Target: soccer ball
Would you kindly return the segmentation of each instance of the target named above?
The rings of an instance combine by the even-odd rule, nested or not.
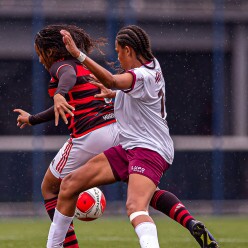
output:
[[[103,193],[99,188],[95,187],[81,193],[80,194],[77,201],[75,213],[75,217],[80,220],[85,221],[91,221],[96,219],[103,215],[106,205],[106,201],[105,197]]]

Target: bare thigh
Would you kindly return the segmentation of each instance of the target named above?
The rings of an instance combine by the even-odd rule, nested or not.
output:
[[[58,210],[63,214],[67,216],[73,216],[75,209],[76,202],[78,197],[79,193],[93,187],[96,187],[101,185],[110,184],[116,182],[115,178],[108,160],[105,155],[102,153],[89,160],[85,165],[80,167],[66,176],[63,180],[61,184],[58,203],[57,206]]]

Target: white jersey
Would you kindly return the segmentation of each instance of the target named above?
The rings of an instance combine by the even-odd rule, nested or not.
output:
[[[118,90],[115,101],[115,114],[120,130],[120,143],[124,149],[131,149],[137,147],[146,148],[158,152],[170,165],[173,161],[174,155],[174,149],[173,142],[170,136],[166,120],[165,97],[165,83],[159,63],[155,58],[155,69],[149,69],[144,66],[127,71],[132,73],[134,78],[132,86],[129,90],[123,90],[125,91]],[[153,67],[153,61],[146,66]]]

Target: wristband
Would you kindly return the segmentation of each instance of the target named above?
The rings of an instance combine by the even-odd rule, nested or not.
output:
[[[83,63],[87,56],[82,52],[80,50],[80,54],[77,58],[77,60],[81,62],[82,63]]]
[[[112,102],[112,98],[104,98],[106,104],[107,103],[108,104]]]

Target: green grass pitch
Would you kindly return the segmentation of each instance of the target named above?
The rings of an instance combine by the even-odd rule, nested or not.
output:
[[[127,218],[104,216],[96,221],[88,222],[83,222],[76,220],[75,225],[77,235],[81,248],[139,248],[138,240]],[[50,223],[47,219],[27,219],[22,218],[18,219],[0,219],[0,248],[44,248]],[[241,217],[198,217],[202,220],[215,236],[218,240],[221,248],[248,248],[248,216]],[[161,248],[165,247],[176,248],[190,248],[199,247],[199,246],[187,230],[183,228],[178,224],[170,220],[170,219],[161,215],[154,217],[154,219],[157,225],[160,244]]]

